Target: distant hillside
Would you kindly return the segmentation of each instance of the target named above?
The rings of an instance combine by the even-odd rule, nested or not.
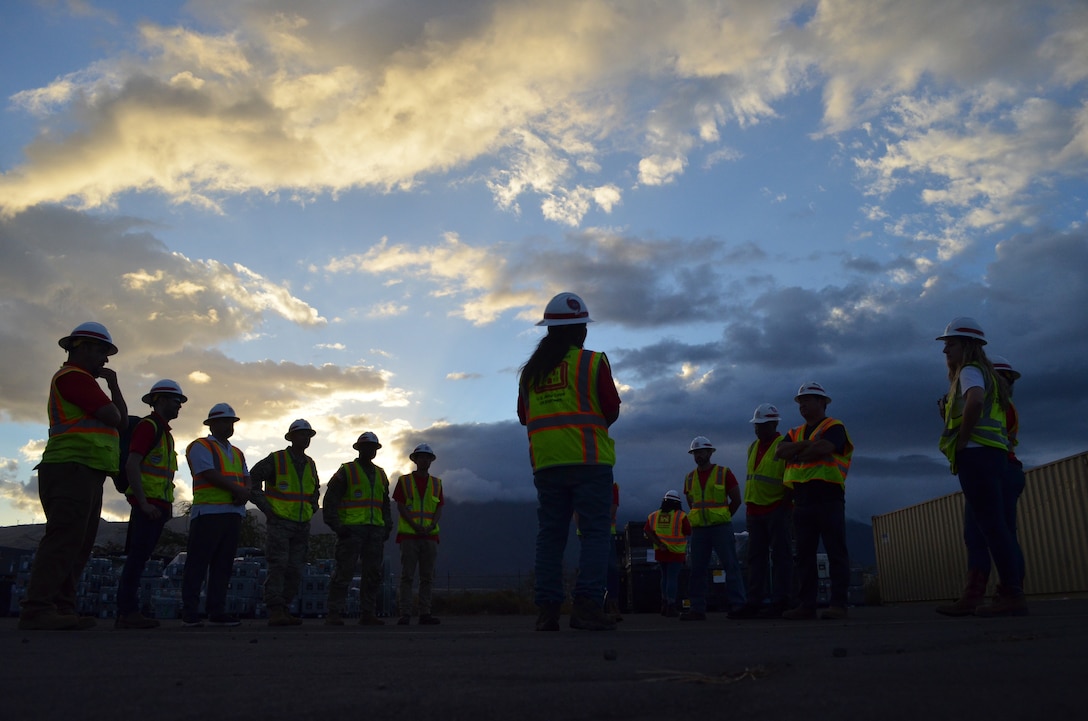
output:
[[[449,503],[441,520],[441,544],[439,549],[438,574],[461,575],[528,574],[533,566],[537,525],[536,506],[530,502]],[[871,525],[853,520],[847,520],[847,540],[853,566],[875,567],[875,553]],[[33,551],[44,532],[44,524],[0,527],[0,547]],[[102,521],[97,540],[100,547],[124,547],[127,523]],[[572,567],[576,563],[577,541],[572,531],[568,545],[567,564]],[[181,533],[186,532],[187,518],[175,518],[168,524],[171,530]],[[318,514],[313,521],[312,534],[330,533]],[[399,560],[396,544],[391,540],[386,549],[386,557],[395,564]],[[737,532],[745,530],[743,520],[735,523]],[[255,515],[263,521],[260,513]]]

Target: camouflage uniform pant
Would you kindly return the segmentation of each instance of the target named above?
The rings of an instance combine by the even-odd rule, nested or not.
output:
[[[310,527],[309,522],[300,522],[284,519],[274,515],[268,515],[266,526],[266,547],[267,575],[264,587],[264,602],[269,608],[289,606],[298,592],[303,568],[307,558]]]
[[[430,615],[432,608],[432,590],[438,543],[432,540],[418,539],[405,539],[400,542],[402,567],[398,601],[398,607],[400,615],[411,615],[412,605],[412,586],[417,567],[419,571],[419,589],[418,598],[420,615]]]
[[[344,527],[345,533],[343,537],[338,536],[335,552],[335,569],[329,586],[328,605],[329,612],[343,613],[349,585],[353,578],[357,560],[361,563],[360,608],[364,614],[376,612],[377,594],[382,578],[383,549],[388,530],[383,526],[361,525]]]

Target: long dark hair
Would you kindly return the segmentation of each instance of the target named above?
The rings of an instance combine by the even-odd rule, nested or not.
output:
[[[572,346],[581,347],[584,342],[586,333],[586,324],[570,324],[572,325],[549,326],[547,334],[542,337],[532,355],[520,368],[519,387],[525,390],[541,384],[547,377],[562,361]]]
[[[984,349],[982,343],[970,338],[959,338],[963,346],[963,363],[955,369],[949,369],[948,375],[950,383],[950,388],[947,396],[948,402],[953,402],[960,391],[958,381],[963,368],[972,363],[976,363],[982,366],[983,374],[996,385],[997,399],[1002,408],[1007,408],[1010,397],[1010,387],[1005,378],[995,370]]]

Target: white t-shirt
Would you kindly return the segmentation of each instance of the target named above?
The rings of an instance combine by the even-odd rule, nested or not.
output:
[[[977,366],[971,365],[961,369],[959,376],[959,380],[961,397],[965,397],[969,389],[977,387],[982,389],[985,393],[985,386],[983,373]],[[982,445],[969,440],[965,447],[974,449]]]

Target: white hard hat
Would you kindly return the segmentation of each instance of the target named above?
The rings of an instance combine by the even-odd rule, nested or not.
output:
[[[983,345],[987,343],[984,332],[978,322],[974,319],[970,317],[956,317],[947,325],[944,334],[936,338],[936,340],[945,340],[950,338],[957,337],[972,339],[979,342]]]
[[[79,325],[67,336],[58,341],[59,346],[67,351],[71,350],[72,342],[79,339],[89,339],[98,341],[106,344],[109,348],[107,355],[112,355],[117,354],[118,350],[114,343],[110,334],[103,324],[95,322],[84,322]]]
[[[169,379],[161,379],[154,384],[148,392],[142,398],[142,402],[149,405],[153,404],[153,397],[160,394],[172,394],[180,397],[182,403],[187,402],[188,398],[184,395],[180,386],[177,382]]]
[[[995,370],[995,371],[1007,373],[1011,375],[1014,381],[1021,377],[1021,373],[1015,369],[1009,361],[1002,356],[992,355],[989,358]]]
[[[429,454],[432,458],[436,458],[436,455],[431,447],[428,443],[421,443],[416,446],[408,458],[413,459],[418,454]]]
[[[780,419],[780,414],[777,408],[773,404],[765,403],[758,406],[755,410],[752,418],[749,422],[753,424],[759,424],[769,422],[778,422]]]
[[[291,423],[288,431],[285,435],[285,440],[291,440],[291,435],[297,431],[305,431],[312,437],[316,434],[309,422],[304,419],[297,419]]]
[[[715,448],[709,439],[703,436],[697,436],[692,441],[690,445],[689,454],[701,449],[716,450]]]
[[[663,500],[674,500],[680,503],[681,499],[679,492],[673,490],[669,490],[664,494]]]
[[[208,426],[211,421],[220,419],[229,420],[236,422],[240,420],[237,416],[233,408],[227,403],[218,403],[211,408],[206,419],[203,423]]]
[[[585,304],[579,296],[570,292],[563,292],[553,297],[546,306],[543,319],[535,325],[540,326],[554,326],[584,324],[594,321],[590,318]]]
[[[826,398],[828,402],[831,402],[831,398],[819,383],[813,381],[804,384],[800,387],[794,399],[796,403],[802,396],[811,395]]]
[[[373,444],[380,448],[382,447],[375,433],[369,431],[361,433],[356,442],[353,446],[354,449],[358,450],[361,445],[366,444]]]

